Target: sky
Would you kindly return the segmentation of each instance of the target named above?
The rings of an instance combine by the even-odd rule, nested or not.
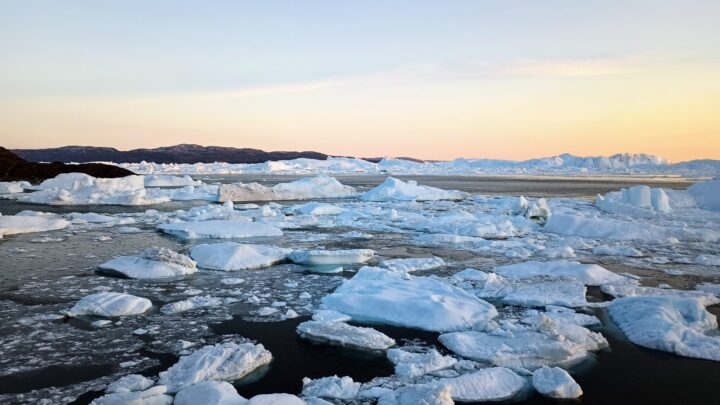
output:
[[[657,154],[673,161],[720,157],[720,0],[490,1],[269,1],[0,0],[0,145],[12,148],[35,148],[74,145],[110,146],[125,149],[190,143],[278,150],[313,150],[331,154],[369,157],[408,156],[427,159],[478,158],[523,159],[560,154],[601,155],[625,152]]]

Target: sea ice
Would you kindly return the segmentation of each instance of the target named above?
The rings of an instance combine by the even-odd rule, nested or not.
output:
[[[558,367],[548,368],[550,367],[543,367],[534,371],[532,379],[533,387],[544,396],[551,398],[566,399],[572,399],[580,397],[583,393],[581,388],[570,375],[567,371]]]
[[[450,356],[443,356],[437,350],[433,349],[423,353],[418,353],[410,352],[400,349],[391,349],[387,351],[387,357],[395,366],[395,374],[402,378],[415,378],[433,372],[449,368],[457,363],[457,359]]]
[[[148,389],[154,385],[153,381],[141,375],[135,374],[131,374],[122,377],[118,380],[108,385],[105,391],[107,393],[125,392],[142,391]]]
[[[306,397],[316,397],[349,400],[356,397],[360,388],[360,383],[354,382],[352,378],[346,376],[344,377],[333,376],[316,379],[303,378],[303,382],[302,395]]]
[[[70,309],[64,312],[67,315],[73,317],[84,315],[90,315],[110,317],[134,315],[142,314],[152,307],[151,301],[145,298],[137,297],[129,294],[113,292],[101,292],[85,296],[80,300]]]
[[[418,185],[416,181],[410,180],[406,182],[389,176],[383,183],[368,191],[360,197],[365,201],[423,201],[446,200],[461,200],[469,195],[463,192],[451,190],[445,190],[428,186]]]
[[[4,236],[16,234],[38,232],[42,232],[54,230],[63,229],[69,225],[69,222],[63,219],[54,217],[35,216],[15,215],[0,215],[0,239]]]
[[[600,288],[605,293],[611,295],[616,298],[620,298],[642,296],[670,296],[688,298],[696,298],[706,306],[712,305],[720,303],[720,298],[711,292],[700,290],[681,290],[669,288],[662,288],[641,286],[623,285],[607,285]]]
[[[189,176],[187,175],[181,177],[177,176],[167,175],[151,175],[144,175],[144,187],[172,187],[195,186],[202,184],[202,182],[194,180]]]
[[[155,247],[146,249],[143,253],[141,257],[135,256],[120,256],[98,265],[99,271],[114,274],[118,274],[127,277],[137,279],[152,279],[178,277],[195,273],[197,270],[195,262],[187,256],[177,253],[169,249]]]
[[[158,228],[163,232],[177,236],[184,239],[218,239],[256,237],[267,236],[282,236],[282,232],[279,228],[263,223],[232,220],[210,220],[206,221],[192,222],[184,221],[159,225]]]
[[[292,252],[288,255],[288,259],[294,263],[308,265],[329,265],[352,264],[359,264],[364,263],[371,259],[374,255],[374,251],[370,249],[349,249],[347,250],[308,250],[304,251],[298,250]]]
[[[496,267],[493,271],[498,274],[507,277],[527,278],[537,276],[547,276],[554,277],[563,276],[573,278],[588,286],[598,286],[608,284],[635,284],[636,281],[609,271],[598,265],[594,264],[584,264],[574,261],[559,260],[542,262],[534,261],[521,262],[516,264]]]
[[[110,393],[95,399],[91,403],[91,405],[169,405],[173,403],[173,397],[165,394],[166,391],[164,386],[155,386],[144,391],[122,392]]]
[[[376,350],[384,350],[396,344],[395,340],[372,328],[352,326],[338,321],[307,321],[298,325],[297,331],[300,336],[307,339],[334,344],[357,349]]]
[[[243,405],[247,403],[247,400],[238,394],[235,388],[229,383],[225,381],[201,381],[179,391],[175,396],[174,405]]]
[[[466,374],[453,378],[446,378],[440,379],[430,384],[431,386],[440,387],[449,386],[452,399],[459,402],[499,401],[512,399],[526,389],[528,383],[526,379],[520,376],[510,369],[502,367],[494,367],[481,369],[472,373]]]
[[[297,200],[317,198],[330,198],[349,197],[355,195],[356,191],[353,187],[347,186],[340,183],[335,178],[324,175],[303,178],[289,183],[279,183],[272,187],[267,187],[257,183],[244,183],[224,184],[220,185],[218,192],[218,198],[219,202],[230,201],[236,202],[249,201]]]
[[[422,270],[426,270],[444,266],[445,262],[442,258],[434,257],[428,258],[415,258],[397,259],[383,260],[380,264],[380,266],[394,271],[406,272],[410,272]]]
[[[606,212],[625,215],[644,217],[653,216],[655,212],[666,213],[672,211],[669,199],[664,190],[659,188],[652,188],[642,185],[625,189],[615,192],[610,192],[602,196],[596,198],[596,206]]]
[[[695,298],[687,298],[668,296],[645,296],[621,298],[613,300],[608,307],[610,317],[633,343],[649,348],[674,353],[681,356],[720,361],[720,337],[711,333],[717,331],[718,325],[716,317],[707,311],[702,300]]]
[[[282,394],[265,394],[257,395],[249,399],[244,405],[309,405],[300,398],[294,395],[290,394],[280,393]]]
[[[232,242],[222,242],[211,244],[202,244],[194,246],[190,252],[190,256],[197,261],[199,267],[215,270],[231,271],[238,270],[252,269],[270,266],[285,260],[287,255],[292,250],[273,246],[265,245],[243,244]]]
[[[182,356],[179,361],[166,371],[161,373],[159,383],[167,386],[169,393],[177,392],[199,382],[211,380],[220,381],[233,381],[242,378],[259,367],[269,363],[273,355],[260,344],[227,342],[203,347],[186,356]]]
[[[331,309],[351,316],[353,320],[361,322],[375,322],[433,331],[452,331],[471,327],[475,323],[488,320],[496,316],[497,312],[493,306],[458,288],[433,278],[425,277],[416,277],[380,268],[362,267],[354,277],[346,281],[331,294],[322,298],[323,309]]]
[[[164,314],[175,314],[188,311],[203,308],[216,307],[223,304],[223,300],[217,297],[201,296],[194,296],[187,299],[166,304],[161,307],[160,311]]]
[[[454,403],[451,394],[451,385],[436,386],[420,385],[408,385],[385,393],[378,398],[377,405],[453,405]]]

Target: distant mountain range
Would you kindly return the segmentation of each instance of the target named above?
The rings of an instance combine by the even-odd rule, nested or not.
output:
[[[87,174],[94,177],[111,178],[123,177],[135,174],[126,169],[113,165],[98,163],[88,163],[77,165],[68,165],[60,162],[48,163],[43,163],[29,162],[19,157],[7,149],[0,147],[0,181],[15,181],[24,180],[34,182],[39,182],[49,178],[52,178],[62,173],[78,172]]]
[[[211,163],[216,162],[239,163],[262,163],[268,161],[288,160],[302,158],[326,160],[328,155],[319,152],[307,151],[296,152],[290,151],[276,151],[268,152],[256,149],[212,146],[205,146],[190,144],[182,144],[173,146],[148,149],[147,148],[124,151],[109,147],[74,146],[40,149],[14,149],[13,152],[24,159],[35,162],[49,162],[58,161],[67,163],[74,162],[82,163],[102,161],[120,163],[137,163],[142,161],[160,163]]]

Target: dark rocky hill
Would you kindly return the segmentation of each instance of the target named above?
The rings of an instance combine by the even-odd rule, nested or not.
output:
[[[97,163],[90,163],[75,165],[68,165],[62,162],[44,163],[29,162],[19,157],[5,148],[0,147],[0,181],[11,181],[26,180],[32,182],[39,182],[56,176],[62,173],[76,172],[85,173],[94,177],[109,178],[113,178],[122,177],[134,174],[133,172],[116,166]]]

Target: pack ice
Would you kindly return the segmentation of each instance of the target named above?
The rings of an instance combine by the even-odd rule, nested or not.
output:
[[[456,287],[430,277],[416,277],[385,269],[373,267],[362,267],[354,277],[346,281],[331,294],[322,298],[322,306],[351,316],[353,320],[360,322],[375,322],[433,331],[449,331],[469,328],[476,323],[496,317],[497,312],[492,305]]]
[[[258,183],[244,183],[224,184],[220,185],[218,192],[218,201],[222,202],[229,201],[237,202],[250,201],[299,200],[317,198],[332,198],[349,197],[355,195],[356,191],[353,187],[344,185],[332,177],[324,175],[304,178],[288,183],[280,183],[269,188]]]

